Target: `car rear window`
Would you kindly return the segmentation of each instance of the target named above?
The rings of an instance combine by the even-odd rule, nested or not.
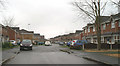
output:
[[[25,44],[31,44],[32,43],[31,40],[23,40],[22,43]]]

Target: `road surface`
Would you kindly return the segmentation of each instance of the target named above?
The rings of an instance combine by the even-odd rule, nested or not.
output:
[[[40,46],[36,46],[32,48],[34,49],[31,51],[32,50],[28,51],[24,50],[26,51],[22,51],[14,58],[5,63],[6,64],[98,64],[96,62],[90,61],[76,56],[71,54],[69,54],[65,52],[60,51],[59,49],[63,48],[62,47],[56,44],[51,45],[53,46],[42,46],[44,45]]]

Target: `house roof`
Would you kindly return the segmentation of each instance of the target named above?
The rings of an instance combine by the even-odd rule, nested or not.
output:
[[[18,31],[21,33],[34,33],[34,31],[28,31],[24,29]]]
[[[101,24],[102,23],[110,20],[110,16],[101,16],[100,19]]]
[[[76,30],[75,34],[76,33],[80,33],[84,30]]]
[[[10,27],[14,30],[19,31],[20,28],[18,27]]]
[[[36,33],[35,32],[34,36],[40,36],[40,34]]]
[[[114,19],[116,19],[120,18],[120,13],[117,14],[113,15],[110,16]]]

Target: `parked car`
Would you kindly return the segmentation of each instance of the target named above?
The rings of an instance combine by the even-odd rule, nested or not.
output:
[[[10,43],[13,45],[17,45],[15,40],[10,40]]]
[[[20,50],[27,49],[33,50],[32,49],[32,47],[33,45],[31,40],[23,40],[20,45]]]
[[[67,41],[67,46],[71,46],[70,45],[72,42],[73,41],[69,41],[68,43]]]
[[[59,45],[64,45],[66,43],[62,42],[59,42]]]
[[[55,41],[55,44],[59,44],[59,41]]]
[[[43,45],[45,43],[43,42],[38,42],[38,45]]]
[[[51,46],[52,45],[50,41],[45,41],[45,46]]]
[[[20,45],[21,43],[22,42],[17,42],[17,45]]]
[[[71,44],[70,43],[70,48],[78,49],[82,49],[82,45],[89,43],[85,40],[73,40]]]

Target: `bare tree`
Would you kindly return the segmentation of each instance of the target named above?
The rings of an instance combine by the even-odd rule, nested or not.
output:
[[[118,5],[116,6],[120,7],[120,0],[114,1],[111,0],[113,4]]]
[[[74,5],[78,8],[81,13],[81,15],[84,15],[84,17],[89,18],[89,21],[94,22],[95,28],[96,28],[97,36],[97,42],[98,40],[97,49],[100,50],[101,48],[101,20],[100,22],[101,18],[100,18],[104,11],[105,7],[107,3],[108,2],[101,2],[101,0],[79,0],[73,3],[73,5]]]
[[[7,17],[9,18],[3,17],[2,24],[6,26],[13,27],[14,26],[18,26],[14,24],[14,17]]]
[[[0,12],[6,7],[5,4],[6,4],[6,0],[0,0]]]

